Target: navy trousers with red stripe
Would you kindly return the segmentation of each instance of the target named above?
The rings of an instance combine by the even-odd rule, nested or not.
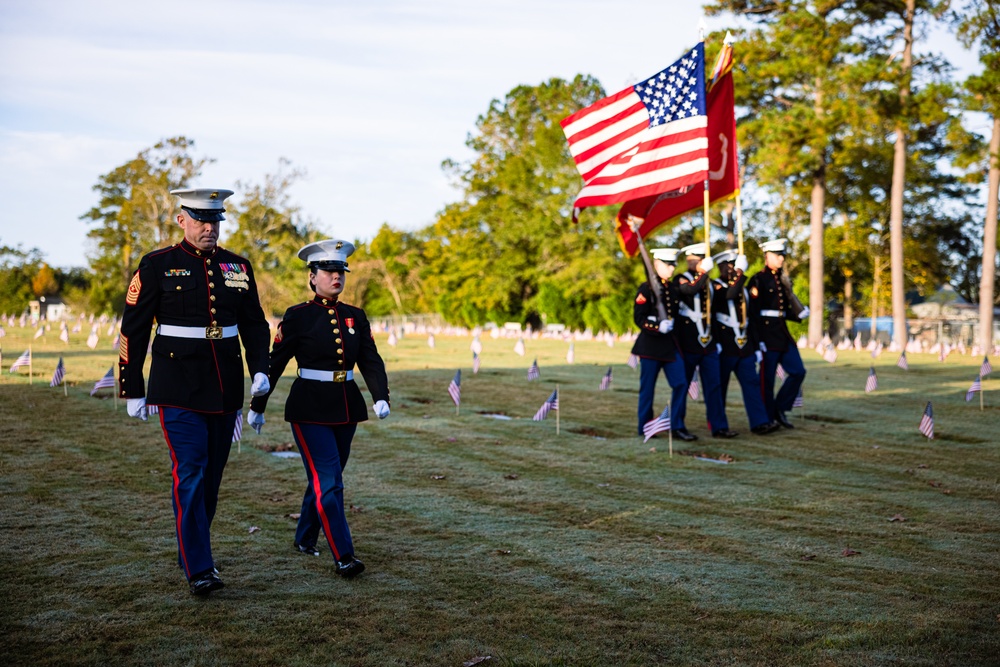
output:
[[[309,546],[315,545],[321,528],[325,534],[335,560],[339,561],[355,553],[345,511],[343,496],[344,487],[342,474],[349,457],[351,444],[357,424],[331,425],[292,423],[292,432],[301,454],[307,477],[307,483],[295,537],[296,543]]]
[[[164,436],[170,452],[173,482],[172,495],[180,565],[189,580],[214,568],[210,540],[210,527],[216,511],[219,489],[231,447],[236,413],[210,414],[169,407],[161,407],[159,413]]]

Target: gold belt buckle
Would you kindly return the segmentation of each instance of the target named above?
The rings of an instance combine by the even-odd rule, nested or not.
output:
[[[704,347],[707,347],[708,345],[711,341],[711,335],[706,335],[704,336],[699,336],[699,340],[700,344]]]
[[[347,378],[347,371],[333,371],[333,382],[345,382]]]
[[[735,340],[735,341],[739,348],[743,348],[747,342],[747,337],[743,336],[737,336]]]
[[[223,334],[222,327],[216,326],[208,326],[205,331],[206,339],[221,339]]]

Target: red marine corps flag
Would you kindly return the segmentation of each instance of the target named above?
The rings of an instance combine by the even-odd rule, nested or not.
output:
[[[713,203],[733,196],[739,193],[738,162],[732,67],[732,36],[728,35],[713,70],[712,79],[707,96],[707,124],[709,200]],[[638,241],[627,221],[630,215],[644,220],[639,230],[643,238],[647,238],[659,227],[703,206],[704,190],[701,180],[696,184],[627,201],[621,207],[616,217],[616,229],[621,247],[630,256],[635,256],[638,251]]]

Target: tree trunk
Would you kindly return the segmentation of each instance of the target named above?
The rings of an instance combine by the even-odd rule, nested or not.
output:
[[[826,161],[821,155],[821,164],[814,173],[811,197],[810,224],[809,304],[811,312],[808,327],[808,345],[815,348],[822,338],[825,313],[824,286],[824,230],[823,223],[825,200],[825,175]],[[823,80],[817,74],[815,81],[814,111],[818,119],[824,114],[823,97],[821,85]]]
[[[874,272],[872,298],[870,330],[870,339],[875,340],[877,333],[878,303],[881,278],[881,255],[876,255],[874,259]]]
[[[899,94],[900,100],[900,116],[895,129],[896,139],[895,143],[891,194],[890,231],[891,292],[893,321],[893,340],[900,349],[905,349],[908,337],[906,325],[905,282],[903,260],[903,202],[905,183],[907,114],[910,91],[910,79],[912,64],[912,37],[915,8],[915,0],[907,0],[904,18],[904,47]]]
[[[980,343],[985,355],[991,352],[993,343],[992,339],[997,240],[998,206],[998,197],[1000,197],[1000,115],[993,118],[992,135],[989,150],[989,162],[988,197],[984,231],[982,271],[979,294],[980,306]]]
[[[854,320],[853,295],[853,274],[849,271],[845,271],[844,298],[844,329],[847,335],[853,336]]]

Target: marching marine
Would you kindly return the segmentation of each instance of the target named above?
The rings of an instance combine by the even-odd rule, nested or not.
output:
[[[707,255],[706,243],[696,243],[681,249],[687,260],[687,270],[673,279],[680,298],[678,324],[675,329],[685,366],[686,383],[690,384],[696,368],[700,369],[700,374],[709,429],[713,437],[732,438],[739,435],[729,429],[721,398],[719,363],[719,346],[713,338],[709,314],[714,290],[708,274],[715,265]],[[675,432],[684,440],[693,440],[698,438],[687,431],[683,422],[685,410],[682,408]]]
[[[750,312],[751,322],[756,331],[763,356],[761,375],[762,395],[769,419],[789,429],[794,427],[787,417],[803,383],[806,372],[795,341],[788,330],[787,321],[800,322],[809,316],[809,308],[801,304],[793,292],[790,279],[783,269],[787,243],[787,239],[779,238],[759,245],[765,254],[765,267],[749,280]],[[787,375],[776,396],[774,390],[776,372],[779,363]]]
[[[248,260],[217,246],[225,199],[234,194],[231,190],[189,189],[172,191],[182,207],[176,219],[185,234],[181,243],[149,253],[142,257],[128,287],[122,321],[119,354],[119,396],[127,400],[128,415],[147,420],[147,406],[158,406],[162,429],[172,460],[173,498],[179,561],[193,594],[203,595],[224,586],[215,567],[210,542],[210,528],[216,511],[219,488],[232,443],[235,421],[244,401],[244,357],[238,340],[242,339],[246,365],[253,379],[251,394],[265,393],[269,387],[267,376],[269,328],[259,301],[253,270]],[[153,322],[157,324],[147,391],[142,373]]]
[[[658,248],[651,251],[653,267],[657,276],[658,297],[663,305],[666,319],[661,319],[650,283],[646,282],[640,285],[634,301],[633,318],[640,331],[631,352],[640,359],[640,383],[638,403],[638,434],[643,437],[643,426],[653,419],[653,408],[657,378],[662,370],[672,390],[671,405],[671,423],[680,416],[686,394],[686,384],[683,361],[676,346],[672,331],[675,322],[677,301],[675,289],[670,280],[676,265],[678,250],[674,248]]]
[[[769,419],[760,392],[760,378],[756,364],[764,355],[758,348],[755,331],[750,324],[748,309],[749,296],[745,284],[747,280],[745,273],[748,264],[746,256],[739,254],[734,250],[727,250],[712,257],[719,270],[720,278],[716,283],[713,305],[713,336],[722,348],[720,355],[720,391],[724,411],[730,377],[734,372],[740,384],[744,405],[752,433],[761,435],[768,434],[781,427]]]

